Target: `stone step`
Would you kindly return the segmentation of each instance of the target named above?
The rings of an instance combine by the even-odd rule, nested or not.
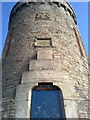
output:
[[[61,62],[58,60],[31,60],[29,66],[29,70],[61,70]]]
[[[45,70],[43,71],[39,71],[35,70],[37,71],[32,71],[24,72],[22,75],[22,79],[21,83],[26,83],[35,82],[39,83],[37,82],[51,82],[52,81],[59,82],[59,80],[63,80],[67,81],[68,79],[68,73],[67,72],[65,73],[66,72],[54,71],[56,70],[52,71]]]

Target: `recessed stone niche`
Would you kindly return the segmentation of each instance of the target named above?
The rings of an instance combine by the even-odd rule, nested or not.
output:
[[[38,47],[51,47],[52,45],[52,43],[51,38],[37,38],[35,41],[35,46]]]

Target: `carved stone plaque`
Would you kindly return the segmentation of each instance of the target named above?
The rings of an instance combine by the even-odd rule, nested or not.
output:
[[[38,13],[37,15],[36,13],[35,20],[50,20],[51,17],[50,14],[46,13]]]

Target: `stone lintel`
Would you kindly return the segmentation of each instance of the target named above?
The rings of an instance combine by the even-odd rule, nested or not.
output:
[[[21,83],[26,83],[35,82],[39,83],[37,82],[50,82],[53,81],[51,82],[57,81],[58,82],[62,80],[64,80],[68,81],[68,73],[66,72],[67,73],[63,72],[62,73],[59,71],[55,71],[45,70],[43,71],[33,71],[25,72],[22,74],[22,78]]]

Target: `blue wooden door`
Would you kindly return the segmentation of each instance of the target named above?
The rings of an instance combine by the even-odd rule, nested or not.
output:
[[[60,90],[34,90],[32,91],[32,95],[31,110],[31,115],[30,113],[31,118],[65,118],[64,109],[62,97]]]

